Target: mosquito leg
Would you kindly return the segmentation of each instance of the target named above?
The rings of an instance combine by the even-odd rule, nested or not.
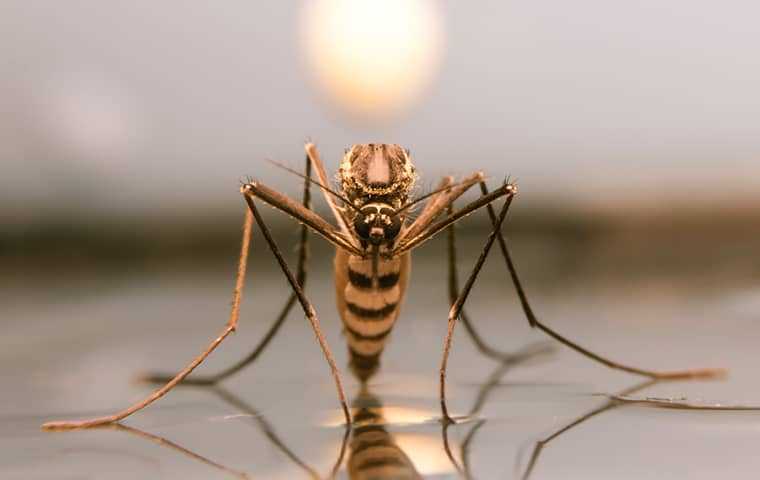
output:
[[[227,324],[220,334],[209,345],[206,349],[181,371],[164,385],[144,399],[121,411],[111,415],[78,421],[62,421],[50,422],[43,424],[42,428],[49,430],[87,428],[117,422],[148,406],[165,395],[181,382],[217,348],[227,336],[236,330],[238,324],[241,296],[244,285],[252,228],[253,219],[252,212],[246,211],[240,255],[235,287],[233,292],[232,307]]]
[[[317,177],[322,185],[328,186],[330,183],[325,168],[318,151],[316,145],[309,141],[305,145],[305,149],[308,161],[315,167]],[[347,233],[349,230],[347,226],[347,220],[341,208],[336,204],[335,199],[324,190],[320,188],[328,205],[334,216],[339,228],[340,232]]]
[[[306,296],[281,253],[268,228],[255,205],[253,191],[249,183],[243,187],[245,199],[271,250],[293,290],[296,294],[306,317],[310,323],[329,366],[336,385],[338,395],[347,423],[351,424],[351,416],[348,407],[340,373],[328,344],[321,330],[321,326],[314,308]]]
[[[677,379],[700,378],[713,378],[722,376],[726,373],[724,369],[699,369],[663,372],[642,369],[621,364],[595,353],[561,335],[554,330],[538,320],[534,314],[521,283],[512,260],[503,234],[497,229],[497,239],[517,293],[523,310],[531,327],[538,328],[552,338],[581,354],[612,369],[618,370],[654,379]],[[493,226],[497,225],[498,219],[490,203],[487,207]],[[488,194],[488,189],[483,181],[480,186],[484,195]]]
[[[297,300],[297,296],[294,291],[287,300],[275,321],[271,326],[263,338],[252,352],[240,361],[226,369],[211,376],[184,379],[183,385],[213,385],[222,381],[238,372],[254,362],[266,348],[281,328]],[[308,227],[302,224],[300,234],[296,278],[302,289],[305,284],[307,273],[306,267],[309,255],[308,244]],[[311,182],[307,179],[311,179],[311,162],[307,156],[305,167],[303,198],[302,204],[306,209],[311,209],[311,193],[310,188]],[[151,383],[166,383],[171,377],[161,373],[145,375],[144,380]]]
[[[483,195],[474,201],[440,220],[431,224],[421,232],[413,237],[407,237],[389,253],[383,256],[390,257],[396,256],[419,247],[452,224],[458,221],[499,198],[506,196],[510,196],[516,193],[516,186],[509,184],[505,184],[487,195]],[[440,207],[442,211],[446,209],[447,203]],[[444,201],[450,203],[454,200],[449,198]]]
[[[284,213],[310,228],[319,235],[335,246],[358,256],[363,256],[364,252],[352,244],[352,240],[345,234],[338,230],[323,218],[312,210],[305,208],[301,203],[297,202],[286,195],[257,181],[251,181],[241,186],[241,191],[252,197],[256,197],[278,210]]]
[[[428,228],[436,219],[440,215],[445,211],[449,205],[484,178],[482,172],[476,172],[471,175],[463,179],[459,182],[453,184],[453,178],[449,176],[443,178],[435,190],[444,189],[430,198],[422,211],[412,223],[400,236],[396,241],[402,244],[408,240],[414,238]]]
[[[451,224],[448,228],[448,236],[447,240],[448,254],[448,287],[450,302],[453,306],[459,295],[459,291],[458,272],[456,264],[457,258],[455,224]],[[460,315],[463,325],[479,351],[485,356],[503,362],[515,359],[516,355],[500,351],[492,347],[486,343],[477,331],[463,308]],[[447,210],[447,214],[451,215],[453,211],[453,205],[450,204]]]
[[[447,422],[454,423],[448,413],[445,393],[447,364],[453,338],[454,329],[465,302],[473,286],[500,229],[508,210],[514,196],[514,190],[511,185],[507,185],[508,194],[503,205],[493,229],[486,242],[477,261],[464,286],[464,288],[454,302],[450,310],[448,317],[448,325],[444,345],[443,354],[440,366],[440,401],[443,418]]]
[[[502,379],[510,370],[541,355],[545,355],[553,352],[543,344],[534,344],[523,348],[515,354],[510,355],[508,359],[501,361],[485,381],[481,383],[476,399],[466,416],[472,419],[479,413],[494,389],[499,386]],[[442,423],[442,431],[444,450],[452,464],[462,477],[469,479],[473,478],[469,464],[469,446],[478,430],[487,420],[480,420],[469,430],[461,444],[459,457],[463,460],[461,467],[453,455],[450,445],[448,434],[450,423]]]

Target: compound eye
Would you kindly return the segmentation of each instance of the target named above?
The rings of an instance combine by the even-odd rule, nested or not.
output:
[[[370,234],[371,225],[366,216],[362,214],[357,214],[354,220],[354,228],[357,234],[363,239],[369,239]]]
[[[401,220],[398,215],[394,215],[390,217],[390,224],[386,225],[384,229],[385,236],[386,240],[392,240],[396,238],[400,232],[401,226]]]

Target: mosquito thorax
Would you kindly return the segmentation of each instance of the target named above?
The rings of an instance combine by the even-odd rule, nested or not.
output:
[[[340,165],[339,176],[343,193],[355,208],[348,211],[353,217],[353,229],[363,242],[375,245],[392,243],[399,234],[404,219],[395,212],[407,203],[411,191],[416,180],[416,173],[408,151],[396,144],[370,144],[354,144],[346,153]]]
[[[406,203],[416,180],[416,173],[408,151],[398,145],[392,144],[357,144],[348,149],[340,165],[339,174],[342,189],[346,196],[355,206],[360,207],[371,202],[381,202],[389,205],[396,210]]]

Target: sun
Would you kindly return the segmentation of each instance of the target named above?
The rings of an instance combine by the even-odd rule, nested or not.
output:
[[[313,0],[304,3],[301,20],[302,45],[307,63],[319,90],[330,104],[355,117],[365,120],[380,120],[395,116],[406,110],[418,100],[437,72],[441,62],[443,39],[442,17],[436,3],[428,0]]]

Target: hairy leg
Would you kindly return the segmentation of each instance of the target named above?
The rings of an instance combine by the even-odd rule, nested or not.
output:
[[[611,360],[587,349],[561,335],[537,319],[533,312],[521,283],[507,246],[506,241],[501,231],[497,229],[497,240],[522,306],[524,312],[531,327],[538,328],[552,338],[587,357],[610,368],[658,380],[669,379],[709,378],[719,377],[725,375],[725,369],[699,369],[676,371],[657,371],[628,366]],[[498,220],[492,206],[488,204],[487,209],[493,225],[497,224]],[[489,195],[487,187],[483,181],[480,185],[483,195]]]
[[[114,414],[80,421],[57,421],[45,423],[41,428],[49,430],[54,430],[84,428],[99,426],[119,421],[148,406],[165,395],[181,382],[217,348],[227,336],[236,330],[239,317],[240,304],[244,283],[252,229],[253,217],[252,212],[246,210],[243,232],[243,236],[231,311],[227,324],[220,334],[213,340],[205,350],[163,386],[152,393],[144,399]]]
[[[244,185],[242,190],[246,201],[271,251],[274,255],[282,271],[296,295],[305,315],[310,323],[327,362],[330,368],[336,387],[340,403],[344,413],[347,423],[351,424],[351,417],[340,373],[328,344],[322,332],[320,323],[315,310],[303,291],[283,256],[255,205],[254,198],[254,193],[250,185]]]
[[[457,320],[461,313],[462,309],[492,246],[505,218],[515,193],[515,189],[512,185],[506,184],[501,188],[508,193],[493,229],[487,240],[475,265],[467,280],[463,289],[451,307],[448,317],[448,322],[447,333],[444,342],[443,354],[440,366],[440,401],[442,413],[445,422],[453,422],[448,412],[445,390],[446,384],[446,375],[448,360],[453,339],[453,335]]]
[[[491,346],[482,338],[469,318],[463,307],[460,317],[465,328],[480,353],[489,358],[503,362],[512,362],[524,357],[525,353],[520,353],[514,354],[501,351]],[[450,304],[453,305],[459,296],[459,291],[458,270],[456,265],[457,259],[456,236],[456,224],[451,224],[448,228],[447,248],[448,254],[448,289]],[[448,209],[448,215],[452,215],[453,207],[451,204]]]
[[[260,342],[247,356],[228,368],[211,376],[197,377],[191,377],[184,380],[182,384],[197,385],[214,385],[235,374],[256,361],[279,331],[297,300],[296,292],[292,292],[274,322]],[[300,230],[296,278],[300,287],[304,288],[307,275],[307,262],[309,257],[308,242],[309,231],[307,226],[302,224]],[[307,209],[311,209],[311,181],[311,162],[308,156],[306,157],[302,205]],[[153,383],[164,383],[170,380],[170,376],[160,373],[145,375],[144,380]]]

